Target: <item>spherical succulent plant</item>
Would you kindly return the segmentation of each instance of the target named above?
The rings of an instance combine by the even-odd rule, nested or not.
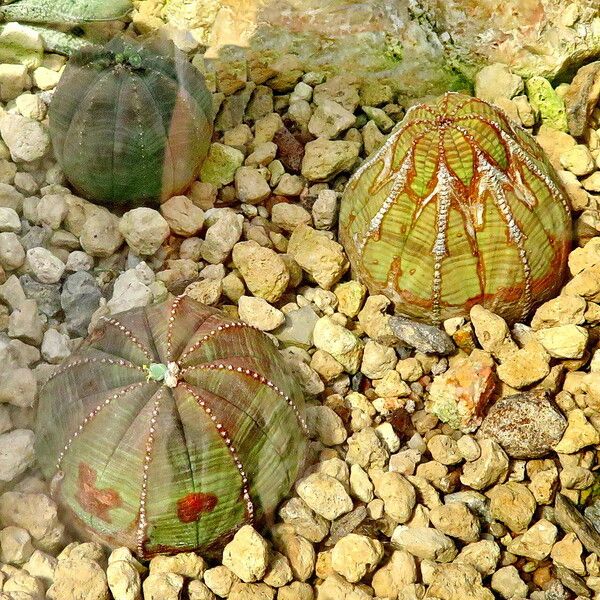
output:
[[[295,481],[303,460],[306,443],[303,395],[276,348],[264,333],[244,323],[233,321],[217,310],[203,306],[183,295],[171,302],[131,310],[104,320],[76,354],[69,358],[42,388],[37,417],[37,459],[44,473],[51,481],[52,494],[72,518],[73,526],[87,536],[113,545],[125,545],[144,558],[160,553],[196,550],[207,552],[218,549],[239,527],[270,515]]]
[[[50,132],[57,159],[70,183],[87,199],[107,204],[132,204],[157,203],[184,191],[196,176],[210,146],[213,119],[212,98],[205,85],[203,77],[169,41],[140,41],[117,36],[102,49],[94,47],[84,48],[72,56],[60,80],[49,109]]]
[[[556,173],[538,145],[527,132],[510,122],[500,110],[478,99],[455,93],[447,93],[434,104],[413,106],[399,127],[381,148],[361,166],[351,179],[342,198],[339,234],[355,272],[368,286],[372,293],[383,293],[393,300],[397,312],[422,321],[437,323],[446,318],[467,314],[472,305],[481,304],[511,321],[526,318],[533,306],[556,294],[564,275],[571,238],[571,219],[566,195]]]

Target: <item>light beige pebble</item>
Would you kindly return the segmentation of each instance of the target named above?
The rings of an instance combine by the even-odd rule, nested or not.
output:
[[[9,595],[9,597],[15,600],[19,600],[22,598],[25,600],[45,600],[45,588],[42,582],[24,571],[18,571],[10,576],[5,582],[2,590]]]
[[[149,565],[150,573],[174,573],[189,578],[201,578],[206,570],[206,563],[202,557],[193,552],[185,552],[172,556],[164,556],[160,555],[152,559]]]
[[[282,587],[278,591],[277,600],[314,600],[314,592],[311,584],[294,581],[290,585]]]
[[[576,295],[571,295],[561,294],[561,295],[541,305],[536,311],[531,321],[531,325],[534,330],[570,324],[577,325],[581,325],[585,320],[586,303],[584,299]]]
[[[583,327],[571,324],[545,328],[537,331],[536,336],[539,341],[551,357],[558,358],[574,359],[582,357],[585,351],[588,339],[588,331]]]
[[[31,575],[42,581],[47,589],[52,584],[57,563],[58,562],[56,558],[39,550],[34,550],[34,551],[28,561],[23,565],[23,569]]]
[[[468,543],[476,542],[480,536],[480,524],[478,518],[469,509],[466,504],[459,502],[453,502],[451,503],[433,508],[429,513],[429,517],[433,526],[444,534],[462,541]]]
[[[492,575],[491,584],[492,589],[500,594],[501,597],[507,600],[517,597],[527,597],[529,591],[526,583],[521,578],[517,570],[514,566],[510,565],[501,568]]]
[[[260,204],[270,196],[271,192],[270,186],[261,171],[253,167],[244,166],[237,169],[235,173],[235,185],[237,196],[241,202],[251,204]]]
[[[368,593],[361,588],[350,583],[338,574],[335,573],[330,575],[321,583],[317,585],[317,589],[316,600],[368,600],[372,598],[372,595]]]
[[[435,435],[430,438],[427,444],[427,448],[431,454],[433,459],[445,465],[452,465],[460,463],[463,459],[463,456],[456,441],[450,436],[441,434],[443,435]]]
[[[234,264],[242,276],[249,290],[255,295],[262,298],[268,302],[277,302],[287,288],[290,280],[290,276],[286,264],[279,254],[268,248],[263,247],[254,241],[239,242],[233,247],[232,256]]]
[[[323,189],[318,192],[317,197],[312,207],[312,217],[315,228],[319,230],[330,230],[335,226],[338,216],[338,193],[333,190]]]
[[[275,551],[270,553],[270,559],[268,568],[264,576],[264,582],[268,585],[275,588],[279,588],[291,582],[293,578],[293,574],[287,557],[280,553]]]
[[[365,343],[361,367],[361,372],[371,379],[381,379],[387,371],[395,368],[398,361],[394,348],[388,347],[371,340],[369,340]]]
[[[352,280],[347,282],[341,283],[334,288],[334,292],[338,300],[338,311],[351,318],[356,317],[360,311],[364,302],[367,290],[363,284],[357,281]]]
[[[509,356],[497,369],[498,377],[512,388],[521,389],[539,381],[546,377],[550,371],[550,357],[538,341],[527,343],[521,348]]]
[[[513,554],[530,558],[537,560],[542,560],[549,555],[558,535],[558,529],[554,524],[545,519],[540,519],[522,535],[515,538],[508,544],[507,550]]]
[[[286,173],[284,173],[279,180],[273,193],[285,196],[299,196],[304,188],[306,183],[303,177]]]
[[[394,370],[387,370],[380,379],[373,380],[373,386],[376,393],[379,397],[384,398],[405,397],[410,395],[411,390],[407,383],[403,381],[399,373]]]
[[[65,270],[65,265],[63,261],[47,249],[42,247],[35,247],[27,250],[26,257],[27,264],[34,277],[40,282],[46,284],[50,284],[57,283],[61,278]]]
[[[352,533],[338,540],[333,549],[331,555],[331,565],[334,570],[345,577],[349,581],[353,583],[358,582],[363,579],[366,575],[372,573],[382,559],[384,554],[383,544],[379,541],[365,536]]]
[[[109,590],[105,572],[97,563],[85,558],[74,559],[66,558],[58,561],[54,575],[54,581],[47,592],[47,599],[52,600],[64,600],[68,598],[81,598],[80,592],[85,589],[86,597],[95,600],[109,600]],[[172,600],[177,597],[164,595],[161,600]],[[159,596],[147,595],[148,600],[158,600]]]
[[[216,600],[215,594],[201,581],[196,579],[189,582],[188,587],[188,592],[189,600]]]
[[[312,544],[308,540],[294,532],[294,528],[290,525],[284,524],[279,524],[271,528],[271,533],[274,544],[277,550],[287,557],[291,567],[294,578],[299,581],[306,581],[311,577],[315,569],[316,557],[315,550]]]
[[[394,547],[400,549],[404,549],[417,558],[426,559],[438,562],[450,562],[455,558],[458,552],[452,539],[439,531],[435,529],[426,527],[408,527],[404,525],[399,525],[394,531],[391,540]]]
[[[357,142],[351,141],[333,141],[321,138],[315,140],[306,144],[301,170],[302,175],[309,181],[318,182],[327,181],[340,173],[344,171],[349,171],[355,164],[359,156],[360,146]]]
[[[387,563],[375,572],[372,579],[372,586],[376,594],[381,597],[390,598],[398,598],[405,587],[417,581],[418,576],[416,562],[413,556],[405,550],[394,550],[391,555]]]
[[[250,525],[245,525],[237,532],[231,542],[226,545],[223,551],[223,565],[228,568],[243,581],[247,583],[261,580],[266,572],[269,562],[269,548],[267,542]]]
[[[226,567],[222,565],[218,565],[214,567],[206,570],[204,574],[204,581],[211,591],[220,597],[227,597],[234,583],[238,582],[239,578],[230,570]]]
[[[318,514],[327,519],[333,521],[342,515],[351,511],[353,507],[352,501],[345,488],[338,480],[331,476],[323,473],[314,473],[299,481],[296,486],[299,496],[305,501],[308,506]]]
[[[106,573],[108,585],[114,600],[141,600],[141,579],[139,573],[133,564],[127,561],[122,560],[112,562],[108,565]]]
[[[242,234],[244,220],[242,215],[236,213],[229,209],[224,209],[218,213],[218,218],[210,224],[205,234],[205,238],[201,248],[202,258],[212,264],[220,264],[225,262],[234,246],[238,241]]]
[[[92,213],[85,221],[82,227],[80,237],[81,248],[92,257],[108,257],[114,254],[120,247],[125,240],[119,230],[119,219],[106,210],[99,210]]]
[[[500,559],[501,553],[500,546],[495,542],[491,540],[482,540],[469,544],[463,547],[455,560],[456,563],[460,563],[469,564],[480,572],[483,577],[488,576],[495,572],[498,563]]]
[[[152,208],[140,207],[129,211],[124,214],[119,222],[119,230],[125,239],[126,244],[139,256],[149,256],[155,253],[169,236],[169,224],[165,218],[156,210]]]
[[[346,456],[346,460],[350,465],[357,464],[366,469],[372,468],[383,469],[387,463],[389,457],[389,453],[374,429],[370,427],[365,427],[351,436],[348,440],[348,451]]]
[[[399,473],[390,471],[381,474],[374,478],[375,491],[376,495],[384,501],[384,510],[396,523],[406,523],[410,518],[416,503],[416,494],[415,490],[408,480]]]
[[[0,532],[0,561],[16,565],[21,565],[27,561],[31,556],[34,550],[29,532],[23,528],[12,526],[4,527]]]
[[[353,333],[328,316],[323,316],[315,324],[313,331],[313,340],[315,347],[330,354],[337,361],[343,366],[346,371],[352,374],[358,370],[363,352],[363,347],[359,338]]]
[[[292,232],[300,225],[309,225],[313,222],[310,213],[299,204],[284,202],[279,202],[273,206],[271,216],[273,223],[285,231]]]
[[[468,564],[441,564],[436,566],[431,578],[429,590],[431,597],[440,600],[455,600],[458,598],[465,598],[481,600],[494,600],[494,595],[482,581],[482,575],[474,568]]]
[[[171,573],[155,573],[148,576],[143,583],[143,594],[145,600],[179,600],[184,584],[184,577]]]
[[[463,484],[476,490],[482,490],[498,482],[502,481],[507,477],[509,464],[509,459],[497,442],[489,439],[483,439],[479,441],[481,452],[480,457],[474,461],[468,462],[463,466],[463,472],[460,479]]]
[[[600,434],[592,424],[587,419],[583,411],[579,408],[571,410],[568,414],[568,425],[560,441],[554,448],[555,452],[566,454],[572,454],[588,446],[600,443]]]
[[[34,162],[44,157],[47,153],[50,147],[50,138],[46,125],[32,119],[13,113],[4,113],[0,118],[0,134],[5,144],[9,148],[12,160],[17,163],[27,162]]]
[[[263,331],[271,331],[282,325],[285,321],[285,315],[279,310],[271,305],[263,299],[258,297],[241,296],[238,301],[239,316],[245,322]]]
[[[387,449],[389,453],[393,453],[398,451],[400,447],[401,443],[399,438],[390,422],[386,422],[382,423],[375,428],[376,433],[380,438],[384,445]]]
[[[334,138],[354,125],[356,118],[353,113],[347,110],[342,106],[333,100],[325,99],[317,107],[308,123],[308,129],[311,134],[318,138],[320,137],[328,139]]]
[[[221,280],[205,279],[189,284],[184,291],[184,294],[202,304],[213,306],[217,304],[221,297],[223,290],[223,285]]]
[[[560,163],[563,168],[578,176],[585,176],[592,172],[596,166],[592,155],[587,147],[582,144],[578,144],[573,147],[563,152],[560,156]]]
[[[507,525],[512,532],[519,533],[526,529],[530,523],[537,506],[535,498],[526,485],[512,481],[507,482],[509,483],[494,486],[486,494],[490,500],[489,508],[491,516]]]
[[[560,541],[556,542],[552,548],[550,555],[554,563],[564,567],[582,576],[586,574],[586,567],[582,559],[583,547],[577,536],[573,533],[567,533]]]
[[[341,245],[331,239],[324,233],[316,230],[304,224],[300,224],[294,230],[290,238],[288,246],[288,253],[316,282],[322,288],[328,290],[341,279],[349,267],[349,263]]]
[[[490,352],[493,356],[502,361],[518,349],[510,334],[508,326],[504,319],[479,305],[475,305],[470,311],[470,318],[478,340],[484,350]]]
[[[331,408],[325,405],[319,405],[315,406],[308,406],[306,409],[306,419],[309,430],[313,436],[326,446],[335,446],[344,443],[347,437],[347,433],[342,420]]]
[[[204,211],[193,203],[187,196],[183,195],[173,197],[161,204],[160,209],[161,214],[167,222],[172,232],[178,235],[186,237],[190,237],[195,235],[202,229],[204,222]]]
[[[279,512],[281,519],[286,523],[292,525],[296,533],[301,536],[314,543],[322,541],[328,534],[330,529],[330,525],[329,521],[320,515],[316,514],[302,499],[297,497],[293,497],[284,503]]]
[[[352,464],[350,470],[350,477],[349,479],[351,495],[360,500],[367,503],[372,501],[374,497],[374,486],[365,470],[357,464]]]

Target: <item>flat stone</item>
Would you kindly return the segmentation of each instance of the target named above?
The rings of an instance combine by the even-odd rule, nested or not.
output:
[[[588,124],[588,122],[593,110],[597,103],[600,96],[600,61],[596,61],[583,66],[579,69],[571,82],[568,90],[564,97],[568,124],[571,135],[578,137],[583,136]]]
[[[408,527],[400,524],[394,531],[391,539],[393,547],[406,550],[416,557],[429,560],[443,563],[450,562],[455,558],[458,552],[454,543],[451,538],[433,528],[423,527]]]
[[[600,434],[592,424],[587,419],[584,412],[580,408],[576,408],[568,412],[568,425],[559,443],[554,446],[554,450],[559,453],[572,454],[588,446],[600,443]]]
[[[326,181],[345,171],[349,171],[357,161],[360,149],[360,145],[356,142],[342,141],[333,141],[320,138],[305,145],[305,154],[302,163],[302,174],[307,180],[316,182],[321,181]]]
[[[560,441],[567,426],[567,422],[564,416],[545,391],[530,391],[502,398],[492,405],[483,421],[478,434],[496,440],[510,457],[520,459],[538,458],[547,454]]]
[[[389,320],[389,324],[394,334],[402,341],[421,352],[425,354],[432,354],[447,355],[454,351],[455,347],[454,342],[443,330],[433,326],[416,322],[402,317],[392,316]]]
[[[584,516],[579,511],[573,502],[563,494],[557,493],[555,503],[555,514],[557,523],[567,532],[575,534],[582,544],[590,553],[594,553],[600,555],[600,534]]]

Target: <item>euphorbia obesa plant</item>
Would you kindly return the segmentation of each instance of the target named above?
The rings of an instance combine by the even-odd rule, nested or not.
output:
[[[348,184],[341,203],[339,233],[356,275],[365,282],[373,293],[383,293],[394,301],[397,312],[419,320],[437,323],[447,318],[466,315],[474,304],[481,304],[512,322],[525,318],[535,305],[553,296],[560,288],[565,272],[571,240],[571,218],[566,194],[557,175],[540,147],[529,133],[511,122],[500,110],[481,100],[457,93],[447,93],[436,102],[412,107],[399,127],[379,150],[360,167]]]
[[[105,319],[74,356],[68,358],[41,390],[37,420],[37,459],[44,473],[51,481],[52,493],[70,517],[72,525],[84,535],[115,546],[127,546],[143,558],[162,553],[198,550],[204,552],[220,547],[243,524],[254,523],[272,512],[295,481],[303,460],[306,443],[303,393],[275,346],[264,333],[183,296],[163,304],[134,309]]]

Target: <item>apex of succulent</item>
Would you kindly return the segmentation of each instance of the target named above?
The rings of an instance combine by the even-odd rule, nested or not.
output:
[[[513,123],[497,108],[479,99],[456,93],[447,93],[434,103],[418,105],[411,108],[398,128],[381,148],[363,163],[349,182],[342,198],[339,235],[349,257],[354,273],[366,283],[372,293],[383,293],[393,301],[397,312],[422,321],[436,323],[450,317],[466,315],[474,304],[481,304],[512,322],[526,318],[534,306],[553,296],[559,289],[565,273],[571,240],[571,218],[566,194],[554,169],[531,135]]]

